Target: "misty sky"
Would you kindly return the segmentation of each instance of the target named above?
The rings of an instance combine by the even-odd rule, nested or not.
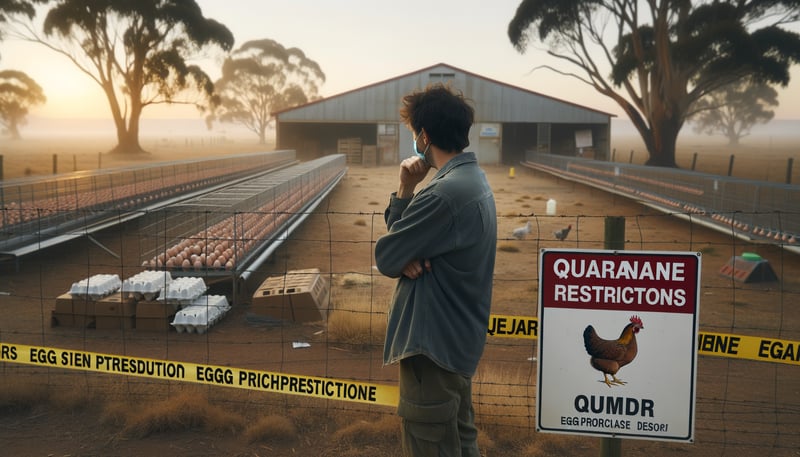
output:
[[[482,0],[410,0],[403,2],[364,0],[342,0],[335,2],[322,2],[315,0],[197,0],[205,15],[223,23],[233,32],[237,46],[249,40],[271,38],[288,47],[298,47],[319,64],[328,77],[321,89],[323,97],[333,95],[439,63],[444,63],[502,82],[621,116],[617,105],[576,80],[544,70],[531,73],[531,69],[544,63],[553,63],[543,51],[531,48],[524,54],[517,53],[506,35],[507,26],[519,4],[519,0],[500,0],[489,2]],[[25,71],[42,86],[48,99],[47,105],[32,109],[32,115],[40,117],[109,118],[109,109],[98,86],[65,58],[41,46],[7,39],[0,46],[0,68]],[[780,106],[776,108],[776,119],[800,119],[800,68],[793,68],[791,85],[779,91]],[[149,107],[144,113],[143,118],[197,118],[201,115],[192,107]],[[198,62],[215,80],[219,75],[221,53],[216,53]]]

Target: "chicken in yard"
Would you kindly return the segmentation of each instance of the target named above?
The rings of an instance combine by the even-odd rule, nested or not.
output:
[[[638,351],[636,338],[636,334],[644,327],[640,318],[635,315],[630,318],[630,322],[623,329],[619,337],[614,340],[607,340],[599,337],[592,325],[588,325],[583,333],[584,344],[587,352],[590,356],[590,365],[604,374],[604,382],[609,386],[626,384],[622,380],[616,377],[618,370],[632,361],[636,356]],[[612,379],[608,379],[609,374]]]
[[[571,224],[570,225],[554,232],[553,232],[555,239],[563,241],[567,237],[572,227]]]
[[[532,228],[531,226],[531,222],[527,221],[526,225],[521,227],[515,228],[512,233],[512,236],[517,239],[523,239],[530,233]]]

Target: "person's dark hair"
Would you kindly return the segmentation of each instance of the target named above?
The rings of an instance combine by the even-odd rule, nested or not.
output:
[[[474,121],[474,111],[461,92],[452,90],[448,86],[439,83],[428,86],[424,91],[415,91],[403,97],[400,112],[401,119],[417,133],[424,129],[431,143],[445,151],[452,152],[462,152],[469,144],[468,136],[470,128]]]

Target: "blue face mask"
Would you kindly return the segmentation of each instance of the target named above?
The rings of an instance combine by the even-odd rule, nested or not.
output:
[[[424,151],[420,152],[417,147],[417,139],[415,136],[413,139],[412,145],[412,149],[416,156],[423,160],[426,163],[430,165],[430,164],[427,159],[426,155],[430,147],[430,144],[426,147]]]

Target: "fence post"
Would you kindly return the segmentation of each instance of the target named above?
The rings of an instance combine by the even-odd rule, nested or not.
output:
[[[0,154],[0,180],[1,182],[4,178],[3,159],[3,155]]]
[[[625,218],[621,216],[607,216],[605,219],[604,244],[604,248],[611,250],[624,250],[625,244]],[[613,437],[601,437],[600,457],[621,457],[621,439]]]
[[[634,150],[632,150],[630,151],[629,164],[632,164],[634,154]]]
[[[604,243],[605,249],[618,250],[624,250],[625,244],[625,218],[622,216],[607,216],[605,219],[605,236]]]
[[[727,176],[732,176],[733,169],[735,157],[734,153],[730,155],[728,170]]]
[[[102,168],[102,152],[98,152],[98,163],[97,168],[100,169]]]
[[[691,170],[695,172],[697,159],[698,155],[697,152],[694,152],[691,166]]]
[[[792,179],[793,157],[791,157],[787,159],[787,166],[785,183],[787,184],[791,184]],[[0,164],[0,171],[2,171],[1,165],[1,161]],[[2,175],[0,172],[0,179],[2,179]]]
[[[616,152],[616,148],[613,148],[612,150],[611,161],[613,162],[617,161],[615,159]]]
[[[73,156],[73,172],[77,171],[77,157],[74,153]]]
[[[54,175],[57,174],[57,154],[53,154],[52,157],[52,172]]]

